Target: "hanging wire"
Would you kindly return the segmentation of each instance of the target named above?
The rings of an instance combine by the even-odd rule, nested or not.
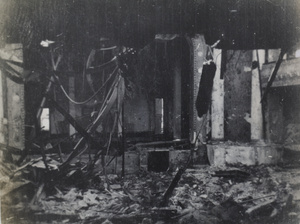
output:
[[[105,165],[104,163],[103,169],[106,176],[106,158],[108,156],[110,147],[111,145],[112,136],[115,129],[116,124],[118,123],[118,119],[119,115],[117,111],[114,115],[114,122],[111,130],[109,135],[109,139],[107,145],[106,152],[106,156],[104,159]],[[117,95],[119,95],[119,87],[117,90]],[[118,96],[117,98],[117,106],[118,104]]]
[[[115,129],[117,123],[118,117],[118,113],[115,113],[114,121],[111,131],[110,131],[108,143],[107,142],[106,156],[108,156],[109,151],[111,143],[113,133]]]
[[[116,86],[117,85],[119,84],[120,76],[121,78],[120,72],[119,70],[119,77],[114,80],[112,84],[110,89],[106,95],[106,96],[100,108],[96,119],[94,120],[97,120],[98,119],[100,115],[98,115],[103,113],[105,109],[105,105],[106,105],[108,100],[111,95],[113,90]],[[92,123],[88,125],[87,130],[90,130],[93,126],[95,121],[92,122]]]
[[[119,66],[116,66],[112,73],[111,73],[107,79],[103,84],[91,97],[84,101],[76,101],[71,98],[68,94],[65,89],[62,85],[62,84],[56,75],[54,75],[56,79],[59,83],[59,86],[62,91],[68,100],[73,103],[77,105],[80,105],[85,104],[92,100],[103,88],[111,78],[116,71],[117,71],[118,67]]]
[[[107,103],[107,102],[113,93],[114,90],[117,86],[119,84],[121,75],[119,73],[119,77],[115,79],[110,90],[109,91],[106,96],[104,102],[101,107],[97,116],[97,117],[86,129],[88,133],[91,133],[96,126],[95,126],[105,111]],[[69,161],[77,156],[81,155],[88,147],[87,145],[82,149],[78,149],[79,145],[82,143],[83,139],[82,137],[77,143],[70,155],[69,155],[67,159],[62,165],[63,166]]]

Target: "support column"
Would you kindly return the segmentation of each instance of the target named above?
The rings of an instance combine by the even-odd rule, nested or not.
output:
[[[217,67],[213,85],[212,96],[211,117],[212,129],[211,134],[212,132],[212,139],[215,140],[223,140],[224,138],[224,81],[221,77],[221,58],[222,50],[216,49],[214,49],[214,59]]]
[[[198,140],[199,142],[203,142],[205,141],[206,131],[205,125],[202,123],[207,121],[202,118],[200,119],[197,115],[197,113],[195,103],[197,98],[198,90],[199,92],[200,81],[202,74],[203,63],[205,54],[206,46],[204,36],[200,35],[198,35],[194,37],[196,38],[192,38],[193,50],[194,50],[193,55],[194,56],[193,61],[194,74],[193,77],[193,101],[192,99],[193,105],[192,104],[193,111],[192,109],[193,113],[192,123],[191,128],[192,126],[193,133],[190,139],[193,143],[196,139],[197,135],[199,135],[199,139]]]
[[[25,117],[24,94],[24,84],[15,82],[7,77],[1,80],[2,89],[5,85],[5,89],[2,90],[2,100],[3,109],[2,113],[3,118],[1,122],[4,122],[3,125],[7,124],[7,127],[3,126],[1,127],[4,134],[4,140],[9,146],[14,147],[20,149],[24,149],[25,145]],[[23,63],[23,48],[22,44],[15,43],[17,44],[6,44],[4,49],[0,49],[0,55],[2,59],[8,60],[16,62]],[[21,74],[23,73],[23,68],[12,63],[8,63],[11,67]]]
[[[258,51],[254,50],[253,51],[252,61],[257,61],[259,66],[259,67],[252,69],[252,73],[251,96],[251,140],[259,140],[263,139],[263,116],[262,112],[261,95],[260,73],[259,71],[260,67],[261,67],[259,62],[263,60],[264,52],[261,50]]]
[[[181,139],[181,109],[182,111],[181,98],[181,69],[179,65],[177,64],[174,70],[174,80],[173,107],[173,139]]]
[[[6,144],[5,137],[5,131],[4,124],[5,126],[4,109],[3,92],[3,86],[2,81],[3,77],[2,76],[1,69],[0,72],[0,143],[5,144]]]
[[[226,69],[224,72],[224,120],[225,118],[224,127],[224,139],[227,140],[241,142],[251,142],[251,123],[250,119],[251,113],[251,90],[252,68],[252,50],[247,51],[235,50],[227,50],[226,58],[227,56]]]

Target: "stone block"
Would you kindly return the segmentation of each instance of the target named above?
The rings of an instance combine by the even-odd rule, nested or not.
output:
[[[208,155],[208,159],[210,164],[213,165],[220,166],[225,165],[225,147],[221,145],[207,145]]]
[[[140,148],[139,150],[138,148],[139,158],[140,168],[146,171],[148,170],[148,150],[145,148]]]
[[[184,166],[187,162],[189,158],[190,154],[190,150],[170,150],[169,153],[169,163],[170,167],[175,167],[173,168]]]
[[[225,150],[225,163],[228,164],[236,164],[251,165],[255,165],[255,151],[253,147],[247,146],[227,146],[227,148]]]
[[[138,153],[136,152],[126,152],[125,155],[125,174],[133,174],[138,172],[139,171],[140,157]],[[117,174],[121,174],[122,172],[122,156],[120,156],[115,159],[117,159],[116,172]]]
[[[275,145],[273,146],[258,146],[254,148],[256,148],[257,156],[257,163],[260,164],[276,164],[280,161],[281,161],[283,154],[283,150],[278,147]]]
[[[226,143],[211,144],[207,145],[208,152],[208,156],[210,164],[216,166],[241,164],[246,165],[271,164],[276,164],[282,160],[283,150],[276,145],[270,145],[251,143],[252,144],[247,143],[243,144],[244,143],[238,143],[234,144],[230,142],[231,143]]]

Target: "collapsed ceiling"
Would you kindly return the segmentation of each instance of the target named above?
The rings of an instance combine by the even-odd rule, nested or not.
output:
[[[168,0],[115,0],[111,1],[99,0],[91,0],[87,2],[76,0],[49,0],[45,1],[33,0],[18,0],[6,1],[2,0],[1,16],[3,22],[0,27],[2,43],[9,42],[21,42],[26,48],[39,44],[41,40],[63,38],[69,47],[81,48],[85,46],[98,44],[101,37],[112,39],[122,46],[141,48],[153,40],[156,34],[179,34],[186,35],[205,34],[206,41],[210,46],[220,39],[218,47],[224,49],[251,49],[282,48],[296,43],[299,39],[300,25],[300,5],[297,0],[228,0],[224,1],[214,0],[182,0],[178,1]]]

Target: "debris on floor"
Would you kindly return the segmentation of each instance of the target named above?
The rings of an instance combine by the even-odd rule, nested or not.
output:
[[[58,181],[53,179],[58,171],[56,161],[49,158],[45,160],[38,158],[30,161],[19,168],[11,164],[1,164],[1,177],[0,181],[2,210],[2,223],[124,223],[215,223],[293,223],[300,223],[300,171],[296,169],[289,169],[276,166],[260,166],[248,167],[244,166],[217,168],[212,166],[200,166],[186,169],[177,185],[162,208],[161,203],[164,199],[164,195],[178,171],[157,173],[142,171],[137,175],[127,175],[123,178],[117,175],[111,174],[99,176],[95,176],[90,180],[85,179],[75,166],[66,176]],[[47,162],[49,170],[47,171],[44,162]]]

